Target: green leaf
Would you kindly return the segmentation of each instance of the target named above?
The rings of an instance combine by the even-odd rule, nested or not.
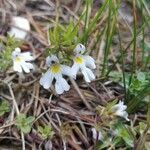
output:
[[[139,124],[138,129],[137,127],[139,134],[140,132],[141,136],[146,128],[147,124],[143,122],[139,122]]]
[[[118,122],[117,125],[116,129],[117,135],[117,136],[122,138],[126,143],[128,146],[133,147],[134,143],[134,139],[132,135],[130,133],[126,126],[123,124]]]
[[[112,81],[117,82],[121,80],[122,78],[122,74],[116,71],[113,71],[109,73],[109,77],[110,77]]]
[[[10,111],[10,109],[8,101],[2,100],[1,99],[0,106],[0,116],[4,115],[5,113]]]
[[[9,67],[12,65],[12,50],[13,52],[15,48],[20,46],[21,44],[21,42],[17,41],[12,37],[11,38],[8,34],[6,41],[6,42],[1,40],[0,42],[2,49],[2,51],[0,53],[0,71],[4,71]]]
[[[132,112],[136,110],[138,107],[141,101],[142,103],[143,101],[143,99],[148,96],[150,95],[150,82],[148,82],[141,91],[137,92],[139,93],[131,99],[130,100],[127,105],[127,110],[128,112]]]
[[[67,65],[72,63],[72,59],[73,51],[77,42],[78,26],[75,26],[73,22],[70,22],[69,25],[66,25],[62,26],[58,25],[54,28],[52,28],[48,30],[48,34],[49,42],[51,46],[47,48],[46,47],[45,55],[48,56],[53,54],[54,55],[58,56],[60,63],[67,64]]]
[[[38,130],[41,134],[43,131],[43,127],[42,126],[38,126]]]
[[[50,138],[51,140],[52,136],[53,138],[54,132],[51,126],[49,126],[45,125],[44,127],[38,126],[38,130],[44,140],[45,139]]]
[[[15,121],[18,123],[22,123],[20,122],[26,119],[26,115],[21,113],[17,116],[17,120]]]
[[[26,134],[30,133],[31,129],[32,128],[28,125],[26,126],[25,126],[19,129],[24,133]]]
[[[29,116],[26,120],[28,124],[32,123],[35,119],[35,117],[31,116]]]
[[[16,119],[16,122],[15,123],[18,129],[19,129],[26,134],[30,132],[31,130],[32,124],[35,118],[36,117],[31,116],[27,117],[26,116],[25,114],[19,114]]]

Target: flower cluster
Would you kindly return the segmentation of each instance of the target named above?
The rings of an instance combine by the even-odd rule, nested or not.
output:
[[[93,73],[91,69],[95,69],[96,68],[95,64],[95,60],[90,56],[88,55],[84,55],[85,50],[85,46],[81,44],[78,44],[75,48],[72,55],[73,64],[71,67],[60,63],[60,61],[56,55],[52,55],[47,57],[46,60],[46,65],[48,68],[47,72],[41,76],[40,83],[45,89],[49,89],[52,85],[54,83],[56,93],[58,94],[62,94],[64,91],[68,91],[70,88],[70,86],[64,77],[65,76],[67,76],[76,79],[78,72],[81,72],[83,75],[86,82],[90,82],[95,79],[95,75]],[[15,71],[20,72],[24,71],[27,73],[29,73],[31,68],[32,69],[33,69],[33,65],[28,62],[33,60],[33,58],[30,52],[21,53],[21,52],[20,48],[16,48],[15,51],[12,52],[12,57],[14,65],[14,67],[13,67]]]
[[[63,77],[63,75],[71,76],[71,68],[68,66],[60,64],[58,58],[54,55],[50,56],[49,55],[46,59],[46,64],[49,68],[47,72],[42,76],[40,80],[40,84],[46,89],[49,89],[51,86],[54,79],[55,79],[55,89],[58,94],[62,94],[64,91],[68,91],[70,88],[69,84],[67,82]]]
[[[91,69],[95,69],[96,68],[95,63],[95,61],[91,56],[87,55],[83,55],[83,54],[85,51],[85,46],[81,45],[83,44],[78,44],[74,50],[74,54],[75,54],[73,58],[74,63],[72,67],[72,73],[75,79],[78,72],[78,71],[82,71],[81,72],[83,75],[86,82],[90,82],[95,79],[95,77],[92,71],[91,70]]]

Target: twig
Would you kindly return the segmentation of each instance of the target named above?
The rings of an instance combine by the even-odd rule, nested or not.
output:
[[[63,143],[63,148],[64,146],[63,150],[67,150],[66,143],[65,139],[62,139]]]
[[[89,110],[92,110],[92,108],[86,100],[84,96],[80,90],[77,84],[74,79],[70,78],[70,80],[73,85],[75,89],[78,93],[80,97],[83,101],[83,102],[87,107]]]
[[[3,130],[1,129],[6,128],[13,125],[15,123],[13,122],[10,123],[2,126],[1,125],[0,130]]]
[[[6,136],[1,136],[0,139],[7,139],[11,140],[22,141],[19,139],[14,137]],[[31,144],[27,142],[26,143],[27,145],[31,147]],[[2,150],[2,145],[1,148]]]
[[[19,115],[19,111],[17,103],[15,99],[13,91],[10,84],[8,84],[9,89],[13,102],[13,104],[15,107],[17,115]]]
[[[20,114],[17,103],[15,99],[14,94],[12,89],[11,84],[7,84],[9,88],[10,93],[12,97],[14,107],[15,107],[17,115],[19,115]],[[25,145],[24,133],[22,132],[21,131],[22,145],[22,150],[26,150]]]

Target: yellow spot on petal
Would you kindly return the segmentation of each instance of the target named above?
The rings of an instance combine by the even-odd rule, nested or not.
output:
[[[18,57],[16,57],[15,61],[17,62],[21,62],[22,60],[22,58]]]
[[[61,70],[60,65],[58,64],[53,64],[50,69],[52,73],[55,73],[56,74],[60,72]]]
[[[81,64],[83,63],[83,58],[81,57],[77,57],[74,59],[76,63]]]

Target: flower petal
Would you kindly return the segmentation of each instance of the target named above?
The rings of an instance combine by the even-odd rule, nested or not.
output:
[[[91,129],[92,133],[93,139],[98,140],[103,140],[103,136],[101,132],[96,130],[97,129],[93,128]]]
[[[20,56],[26,61],[30,61],[34,60],[34,57],[30,55],[32,54],[29,52],[23,52],[25,53],[20,53]]]
[[[95,76],[93,72],[88,68],[86,68],[86,73],[87,71],[88,76],[91,81],[95,79]]]
[[[56,82],[55,85],[55,89],[57,94],[61,94],[65,91],[64,90],[59,82]]]
[[[92,57],[87,55],[88,56],[83,56],[85,63],[86,66],[92,69],[95,69],[96,68],[95,61]]]
[[[71,71],[74,79],[76,79],[77,72],[79,71],[79,65],[75,63],[74,63],[72,67],[71,66]]]
[[[90,82],[95,79],[95,75],[93,73],[90,69],[82,66],[81,71],[83,73],[85,81],[88,82]]]
[[[20,72],[21,74],[22,70],[20,63],[14,62],[13,67],[14,71]]]
[[[25,63],[21,63],[21,65],[25,73],[29,73],[30,71],[30,70],[26,65]]]
[[[15,47],[15,52],[20,53],[21,51],[21,50],[18,46],[16,49]]]
[[[33,69],[33,65],[30,63],[25,62],[21,62],[21,65],[23,69],[26,73],[29,73],[31,68],[32,69]]]
[[[128,121],[129,121],[128,117],[128,113],[125,111],[118,111],[115,113],[117,117],[118,116],[119,116],[126,119]]]
[[[57,57],[58,56],[52,55],[50,57],[49,55],[46,59],[46,65],[49,66],[51,65],[52,61],[57,62],[55,63],[59,63],[59,61]]]
[[[118,111],[124,111],[127,107],[128,106],[124,105],[124,102],[120,101],[119,102],[119,103],[113,106],[112,109],[113,112]]]
[[[33,64],[26,62],[27,67],[30,69],[34,69],[34,68]]]
[[[125,106],[123,101],[119,101],[118,105],[120,109],[121,110],[125,110],[127,108],[126,104]]]
[[[72,71],[70,67],[65,65],[61,65],[61,69],[62,73],[63,74],[67,76],[73,77]]]
[[[18,56],[20,55],[21,51],[22,50],[18,47],[16,48],[15,49],[12,53],[12,58],[14,59]]]
[[[40,83],[45,89],[49,89],[51,85],[54,78],[50,71],[49,70],[41,77],[40,81]]]
[[[124,113],[122,117],[123,117],[128,121],[129,121],[128,114],[125,110]]]
[[[78,54],[81,53],[82,55],[85,51],[85,46],[80,43],[75,47],[74,52]]]
[[[70,88],[70,86],[67,82],[62,76],[61,74],[58,75],[54,77],[56,78],[55,89],[57,94],[61,94],[65,91],[68,91]]]
[[[81,69],[81,71],[83,75],[86,82],[91,82],[88,75],[86,71],[86,69]]]

